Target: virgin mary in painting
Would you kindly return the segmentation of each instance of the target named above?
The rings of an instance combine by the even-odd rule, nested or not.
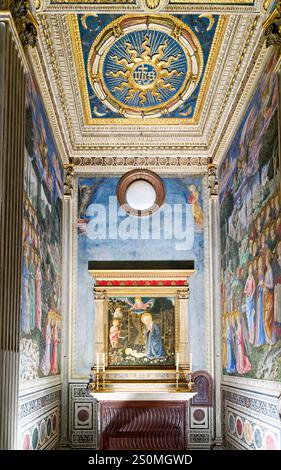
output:
[[[141,315],[141,320],[144,324],[146,328],[145,334],[146,342],[146,352],[145,354],[147,358],[151,359],[163,357],[166,355],[163,349],[161,334],[160,326],[152,320],[152,314],[146,312]]]

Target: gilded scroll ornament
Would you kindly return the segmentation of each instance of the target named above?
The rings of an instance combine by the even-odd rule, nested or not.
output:
[[[281,47],[281,0],[278,0],[277,4],[272,12],[263,24],[263,26],[265,33],[266,43],[266,47],[275,46],[279,51]]]
[[[30,11],[29,5],[29,1],[25,0],[10,0],[9,5],[10,10],[23,47],[29,46],[33,48],[35,47],[37,39],[37,25],[36,21]]]
[[[94,287],[94,299],[97,300],[105,300],[106,296],[106,291],[104,290],[96,290]]]
[[[73,187],[73,182],[74,168],[73,170],[74,164],[64,165],[65,172],[64,181],[64,197],[66,198],[68,198],[72,197]]]
[[[180,300],[184,300],[189,299],[189,286],[188,286],[183,290],[178,290],[177,292],[179,301]]]
[[[210,196],[217,196],[218,194],[218,183],[217,170],[217,166],[212,164],[209,164],[208,167],[208,184]]]

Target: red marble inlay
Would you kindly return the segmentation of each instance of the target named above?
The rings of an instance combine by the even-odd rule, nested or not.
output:
[[[56,414],[54,414],[52,420],[52,426],[53,432],[55,432],[57,423],[57,419]]]
[[[238,418],[236,422],[236,427],[237,433],[240,437],[242,435],[243,427],[243,426],[242,422],[240,418]]]
[[[30,434],[28,433],[27,432],[24,436],[22,444],[22,449],[25,450],[29,450],[30,446]]]
[[[205,412],[203,410],[199,409],[198,409],[194,411],[193,415],[195,420],[198,421],[202,421],[205,417]]]
[[[267,450],[275,450],[276,448],[274,437],[270,434],[267,434],[265,441],[265,446]]]
[[[89,416],[89,412],[85,409],[80,409],[78,412],[77,416],[79,420],[79,421],[84,422],[88,420]]]

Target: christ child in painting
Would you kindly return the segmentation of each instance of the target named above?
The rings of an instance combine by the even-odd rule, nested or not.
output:
[[[110,327],[110,332],[109,336],[111,347],[114,349],[118,348],[119,339],[120,337],[120,323],[118,319],[113,319],[111,329]]]
[[[146,312],[142,314],[141,319],[142,323],[145,325],[146,329],[145,333],[146,343],[146,351],[145,356],[150,359],[160,358],[166,355],[165,354],[162,344],[162,340],[160,326],[154,322],[150,313]]]

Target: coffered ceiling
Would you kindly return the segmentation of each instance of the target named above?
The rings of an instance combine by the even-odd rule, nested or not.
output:
[[[70,161],[91,166],[94,160],[102,162],[101,158],[158,157],[192,158],[196,161],[218,161],[228,144],[260,73],[268,52],[264,45],[262,26],[265,16],[262,5],[270,2],[243,0],[218,2],[147,0],[90,1],[58,0],[35,0],[33,4],[39,32],[38,46],[29,52],[33,67],[39,81],[51,124],[60,150],[66,162]]]

